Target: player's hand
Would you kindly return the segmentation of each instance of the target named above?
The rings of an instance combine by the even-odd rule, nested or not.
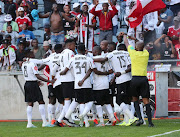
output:
[[[40,81],[38,81],[38,85],[41,87],[45,84]]]
[[[115,75],[117,77],[121,76],[121,73],[120,72],[116,72]]]
[[[112,80],[111,78],[110,85],[113,85],[114,81],[115,83],[115,78],[114,76]]]
[[[78,86],[82,86],[84,82],[83,80],[82,80],[78,82]]]
[[[81,17],[76,20],[79,21],[83,19],[83,17]]]
[[[164,34],[160,37],[164,38],[168,35]]]
[[[50,83],[54,84],[53,83],[58,79],[54,79],[50,80]]]
[[[96,0],[95,5],[96,7],[99,3],[99,0]]]
[[[119,35],[119,36],[123,36],[124,34],[124,32],[120,32]]]

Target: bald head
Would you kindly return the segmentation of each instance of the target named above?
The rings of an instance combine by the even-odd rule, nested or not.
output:
[[[106,51],[107,50],[108,42],[107,40],[103,40],[102,42],[101,40],[100,46],[102,50],[102,51]]]
[[[135,49],[138,51],[143,51],[144,47],[144,43],[139,41],[138,41],[135,46]]]

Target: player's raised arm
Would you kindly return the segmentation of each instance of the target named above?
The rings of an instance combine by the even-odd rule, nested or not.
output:
[[[128,36],[124,33],[123,32],[123,36],[124,44],[125,44],[127,49],[128,49],[129,43],[127,37]]]

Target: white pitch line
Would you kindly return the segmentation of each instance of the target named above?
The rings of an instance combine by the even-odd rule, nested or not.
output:
[[[179,130],[175,130],[168,132],[162,133],[164,134],[159,134],[151,136],[147,136],[150,137],[154,137],[161,136],[169,134],[176,132],[179,132],[180,130],[179,128]]]

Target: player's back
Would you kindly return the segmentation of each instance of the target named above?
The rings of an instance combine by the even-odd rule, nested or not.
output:
[[[36,65],[32,62],[26,61],[27,62],[23,62],[22,66],[22,70],[24,78],[26,81],[37,81],[37,76],[36,78],[35,74],[38,74],[38,69]]]
[[[74,52],[72,50],[68,49],[64,49],[61,54],[60,61],[60,65],[62,72],[66,67],[66,66],[69,62],[72,57],[74,57]],[[61,75],[61,82],[70,82],[74,81],[74,77],[72,72],[70,71],[69,71],[65,74],[67,75]]]
[[[70,62],[70,66],[73,68],[75,79],[75,89],[86,88],[92,88],[91,83],[90,77],[85,80],[84,84],[80,87],[78,86],[78,82],[83,79],[89,69],[92,68],[90,69],[94,68],[93,65],[93,60],[90,58],[84,55],[77,54],[79,55],[76,55],[72,58]]]
[[[107,75],[98,75],[94,73],[93,74],[93,90],[98,90],[107,89],[109,88],[109,84],[108,77]],[[107,62],[99,63],[101,62],[96,62],[94,63],[98,71],[105,72],[110,70],[111,68],[108,62],[106,61]],[[102,55],[100,56],[94,56],[93,59],[96,59],[104,57]]]

